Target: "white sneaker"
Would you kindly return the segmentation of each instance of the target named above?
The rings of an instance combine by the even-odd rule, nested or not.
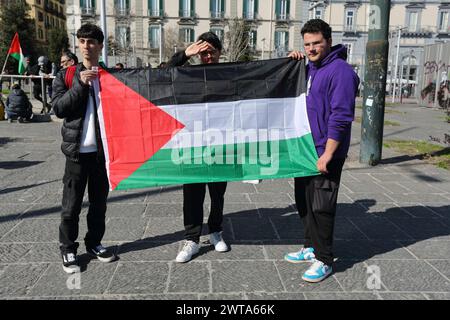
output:
[[[224,252],[228,251],[228,247],[222,237],[222,233],[220,232],[215,232],[210,234],[210,242],[213,246],[214,245],[216,251],[220,252]]]
[[[241,181],[244,183],[253,184],[258,184],[262,182],[261,178],[260,180],[245,180]]]
[[[181,250],[178,254],[176,258],[176,262],[183,263],[190,261],[193,255],[197,254],[199,251],[200,246],[196,242],[188,240],[186,240]]]

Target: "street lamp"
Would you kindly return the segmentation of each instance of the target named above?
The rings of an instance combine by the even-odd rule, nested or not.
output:
[[[396,58],[394,74],[395,76],[393,87],[392,103],[395,103],[396,90],[397,76],[398,64],[400,45],[401,31],[405,29],[407,29],[407,27],[400,28],[402,27],[398,26],[397,28],[398,34],[397,41],[397,45]]]

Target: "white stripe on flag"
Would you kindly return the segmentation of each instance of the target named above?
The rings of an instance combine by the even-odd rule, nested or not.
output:
[[[307,115],[305,93],[297,97],[287,98],[273,98],[211,103],[205,103],[182,105],[157,106],[185,125],[185,128],[175,135],[163,148],[167,149],[220,145],[231,142],[216,138],[218,137],[226,139],[227,135],[234,134],[234,143],[247,143],[277,140],[285,140],[300,137],[311,132]],[[274,131],[277,135],[271,135]]]

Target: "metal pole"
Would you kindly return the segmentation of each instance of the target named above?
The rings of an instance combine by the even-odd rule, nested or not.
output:
[[[72,37],[73,45],[73,52],[76,56],[76,33],[71,33]]]
[[[269,43],[269,58],[273,57],[272,56],[271,54],[272,48],[272,29],[273,11],[274,3],[273,5],[273,0],[271,0],[271,11],[270,22],[270,26]]]
[[[163,48],[162,41],[162,21],[159,25],[159,61],[160,65],[162,61],[162,46]]]
[[[41,87],[42,93],[41,91],[43,102],[43,113],[46,114],[47,114],[47,107],[46,90],[44,78],[45,77],[41,76]]]
[[[408,91],[408,97],[411,96],[411,91],[409,87],[410,76],[410,72],[411,62],[413,50],[411,50],[410,53],[408,62],[407,75],[407,80],[406,87]]]
[[[260,41],[262,41],[262,49],[261,56],[261,60],[264,60],[264,52],[265,38],[264,38]]]
[[[103,62],[107,67],[108,65],[108,58],[107,54],[108,50],[108,40],[107,42],[108,36],[107,32],[106,13],[106,7],[105,0],[101,0],[100,3],[100,14],[101,26],[105,39],[104,44],[103,42],[102,57]]]
[[[398,27],[398,31],[397,46],[396,56],[395,69],[395,75],[393,89],[392,103],[395,103],[396,89],[397,77],[398,65],[399,53],[400,43],[401,33],[401,29],[402,28]]]
[[[439,68],[437,65],[436,72],[436,76],[435,89],[435,93],[433,107],[436,108],[437,108],[438,93],[440,86],[440,75]],[[436,61],[438,61],[442,59],[441,56],[443,44],[439,44],[437,53],[438,52],[437,56]]]
[[[366,47],[366,55],[364,84],[363,105],[361,128],[360,162],[372,165],[378,164],[381,159],[383,132],[385,99],[386,77],[387,72],[389,40],[388,41],[389,27],[389,22],[390,0],[386,1],[382,0],[371,0],[370,5],[368,41]]]

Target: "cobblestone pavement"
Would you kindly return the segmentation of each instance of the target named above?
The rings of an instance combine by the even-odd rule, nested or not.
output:
[[[307,284],[300,279],[308,264],[289,264],[282,259],[286,252],[299,249],[303,242],[303,230],[294,206],[292,180],[265,181],[258,185],[235,182],[229,184],[226,195],[224,223],[224,234],[232,250],[226,253],[216,253],[208,243],[202,243],[200,254],[187,264],[178,264],[173,261],[180,247],[183,232],[182,221],[182,189],[178,186],[129,191],[110,192],[104,244],[114,249],[121,259],[107,265],[89,259],[81,245],[79,253],[85,267],[79,279],[71,278],[62,271],[57,242],[64,162],[60,147],[60,121],[17,124],[0,120],[0,299],[299,299],[450,299],[450,172],[386,149],[383,153],[383,164],[371,168],[358,163],[360,124],[355,121],[350,155],[343,174],[336,220],[334,244],[336,259],[333,276],[318,284]],[[417,139],[428,140],[430,135],[439,136],[448,131],[448,124],[443,121],[443,110],[428,109],[411,104],[386,108],[398,111],[385,114],[386,118],[400,125],[385,128],[385,137],[389,139]],[[81,243],[86,230],[86,206],[79,223]],[[381,283],[375,283],[370,271],[379,271]],[[209,212],[207,199],[205,217]]]

